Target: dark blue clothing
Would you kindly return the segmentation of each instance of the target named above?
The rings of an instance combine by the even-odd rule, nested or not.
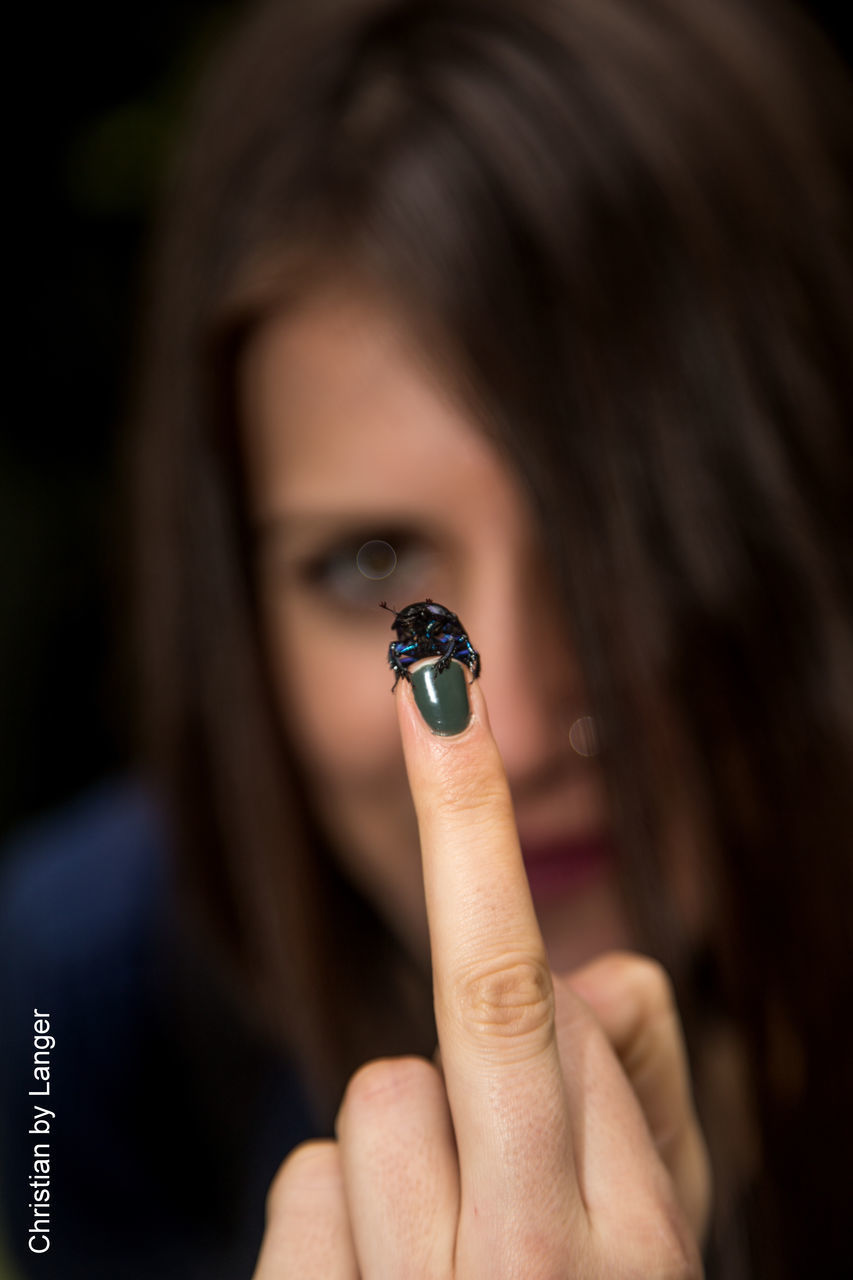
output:
[[[7,1247],[22,1276],[67,1280],[233,1280],[251,1275],[262,1233],[265,1193],[274,1172],[291,1147],[317,1131],[294,1073],[254,1036],[198,959],[192,960],[175,922],[167,845],[155,803],[140,786],[125,782],[105,786],[63,814],[21,834],[3,859],[0,887],[0,1196]],[[49,1202],[33,1201],[35,1148],[49,1159]],[[48,1018],[55,1045],[36,1053],[35,1009]],[[37,1220],[36,1244],[49,1233],[50,1249],[36,1256],[27,1245]],[[49,1069],[49,1081],[33,1077],[36,1063]],[[29,1133],[37,1117],[51,1132]]]

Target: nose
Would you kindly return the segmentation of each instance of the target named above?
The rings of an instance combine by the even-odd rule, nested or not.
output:
[[[567,766],[581,766],[569,740],[571,722],[589,711],[584,702],[581,679],[566,622],[551,584],[518,574],[496,590],[495,586],[472,608],[471,631],[473,642],[480,648],[483,668],[482,680],[491,724],[513,792],[528,792],[551,786],[557,777],[564,777]]]

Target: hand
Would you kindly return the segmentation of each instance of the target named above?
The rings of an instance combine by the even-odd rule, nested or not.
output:
[[[337,1118],[337,1141],[305,1143],[286,1159],[269,1194],[267,1228],[254,1280],[416,1280],[419,1276],[475,1280],[638,1277],[659,1280],[702,1276],[699,1245],[708,1217],[710,1185],[705,1148],[693,1110],[680,1028],[667,979],[653,962],[623,954],[605,956],[564,979],[551,976],[528,888],[506,778],[490,731],[482,691],[476,682],[469,687],[472,721],[458,737],[434,737],[415,708],[410,687],[401,683],[397,703],[410,784],[418,816],[430,934],[440,1061],[399,1058],[368,1063],[351,1079]]]

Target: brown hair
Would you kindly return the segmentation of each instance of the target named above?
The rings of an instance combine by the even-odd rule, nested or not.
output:
[[[256,625],[234,414],[234,370],[245,335],[272,308],[301,295],[323,271],[356,273],[394,300],[516,465],[539,509],[607,749],[604,761],[639,939],[671,969],[683,1008],[700,1092],[713,1029],[732,1029],[745,1055],[763,1165],[738,1247],[716,1241],[729,1276],[738,1249],[758,1275],[834,1274],[846,1247],[845,1142],[850,1136],[849,972],[853,799],[853,494],[851,490],[851,91],[812,30],[786,8],[754,0],[326,0],[263,5],[232,41],[198,103],[157,251],[141,389],[137,466],[139,640],[146,749],[174,812],[178,855],[208,927],[253,1005],[331,1097],[365,1056],[430,1048],[429,992],[370,909],[335,871],[302,800],[298,758],[277,719]],[[695,844],[715,915],[701,957],[690,953],[663,885],[662,852],[675,837]],[[713,1126],[713,1082],[709,1080],[706,1125]]]

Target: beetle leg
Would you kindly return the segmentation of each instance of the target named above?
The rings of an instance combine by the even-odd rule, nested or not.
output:
[[[449,667],[457,642],[455,637],[451,637],[446,648],[441,656],[436,663],[434,669],[436,674],[441,673]]]
[[[391,690],[392,694],[395,691],[398,683],[401,678],[405,679],[411,683],[411,678],[408,672],[408,670],[398,663],[394,663],[392,666],[395,676],[395,680]]]

